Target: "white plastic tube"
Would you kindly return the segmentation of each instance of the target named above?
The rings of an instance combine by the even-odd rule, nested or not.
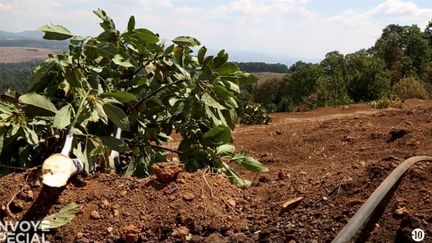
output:
[[[72,147],[73,137],[73,126],[66,137],[65,143],[61,152],[61,153],[54,154],[49,157],[43,162],[42,167],[42,182],[46,185],[52,187],[61,187],[66,185],[70,177],[80,173],[84,172],[84,165],[82,161],[78,159],[71,159],[69,156]]]
[[[119,152],[115,150],[112,150],[110,156],[113,160],[119,157]],[[119,128],[117,128],[115,136],[115,138],[120,139],[121,137],[122,130]]]

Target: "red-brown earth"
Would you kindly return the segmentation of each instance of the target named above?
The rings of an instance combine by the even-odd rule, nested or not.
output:
[[[169,182],[159,182],[154,176],[144,179],[125,179],[112,174],[97,174],[73,180],[62,190],[41,190],[41,185],[33,180],[34,171],[13,174],[0,178],[0,220],[36,219],[55,212],[68,203],[75,202],[81,206],[80,212],[71,223],[50,232],[47,237],[51,242],[132,242],[136,241],[155,242],[163,241],[220,242],[330,242],[387,175],[404,159],[417,155],[432,155],[432,101],[411,100],[405,103],[403,109],[391,109],[374,110],[363,104],[318,109],[310,112],[273,114],[273,124],[260,126],[239,126],[234,133],[237,148],[248,152],[262,161],[271,171],[267,173],[257,174],[242,171],[242,175],[254,182],[249,188],[240,188],[230,184],[225,177],[201,171],[194,173],[181,172]],[[425,242],[432,242],[432,162],[420,162],[408,171],[384,201],[366,226],[357,236],[357,242],[411,242],[411,231],[415,228],[422,228],[426,234]],[[294,199],[300,199],[296,204],[284,208],[283,204]],[[391,136],[398,130],[406,131],[399,137]],[[178,173],[177,167],[170,165],[168,170]]]

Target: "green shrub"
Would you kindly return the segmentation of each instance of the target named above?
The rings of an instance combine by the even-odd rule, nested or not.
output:
[[[377,109],[390,108],[388,107],[398,108],[402,108],[403,102],[402,100],[397,97],[390,97],[392,98],[385,97],[380,98],[380,99],[369,102],[370,107]]]
[[[256,82],[256,77],[241,71],[238,66],[228,61],[228,54],[223,50],[212,56],[206,55],[206,50],[194,37],[180,36],[168,42],[159,38],[158,34],[144,28],[135,28],[135,20],[133,16],[129,19],[127,30],[121,32],[116,29],[113,20],[101,10],[93,11],[101,20],[102,33],[94,37],[84,37],[73,34],[63,26],[51,24],[41,27],[45,40],[71,40],[68,50],[59,55],[52,55],[34,70],[27,93],[22,95],[12,91],[0,96],[0,162],[12,166],[28,167],[38,165],[51,154],[60,152],[66,133],[74,133],[72,154],[83,161],[88,172],[114,170],[123,175],[147,176],[152,163],[166,161],[167,148],[162,147],[174,130],[181,134],[181,140],[176,153],[189,170],[208,167],[215,171],[225,173],[234,183],[245,185],[251,183],[240,178],[229,164],[234,163],[255,172],[268,170],[257,160],[235,151],[231,134],[237,123],[237,103],[235,94],[240,93],[240,86]],[[119,161],[113,161],[109,155],[113,149],[122,154]],[[118,127],[123,131],[121,139],[113,138]],[[195,48],[199,53],[193,54]]]
[[[413,77],[409,77],[407,78],[402,78],[393,88],[394,94],[398,97],[403,100],[413,98],[424,99],[428,99],[429,95],[424,85],[420,81]]]
[[[255,124],[262,125],[271,123],[271,117],[268,115],[266,110],[261,104],[257,103],[251,103],[253,104],[248,104],[245,108],[245,110],[241,117],[240,121],[242,124],[251,125]]]

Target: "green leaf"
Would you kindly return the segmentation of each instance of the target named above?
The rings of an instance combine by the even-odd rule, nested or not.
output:
[[[54,68],[57,64],[54,58],[48,58],[48,59],[38,66],[33,70],[33,74],[29,82],[30,84],[30,91],[35,91],[37,90],[46,88],[46,84],[48,83],[48,80],[44,79]]]
[[[224,82],[228,88],[230,90],[239,94],[241,92],[239,86],[236,84],[230,81],[224,81]]]
[[[126,68],[134,67],[134,65],[129,61],[131,60],[123,58],[120,54],[116,54],[112,59],[113,62],[118,65]]]
[[[27,142],[32,145],[37,145],[39,142],[38,136],[34,130],[27,127],[23,127],[24,132]]]
[[[64,75],[67,81],[71,86],[76,88],[77,87],[81,87],[81,74],[79,69],[70,68],[66,68]]]
[[[103,101],[101,102],[102,101],[97,101],[95,104],[95,109],[100,119],[106,124],[108,124],[108,118],[103,108]]]
[[[227,53],[226,54],[224,49],[220,50],[216,57],[215,57],[213,61],[214,61],[214,66],[217,68],[221,67],[223,65],[227,62],[228,58],[228,54]]]
[[[239,153],[232,158],[232,160],[239,164],[241,166],[245,168],[250,171],[255,172],[265,172],[269,171],[267,167],[264,166],[264,165],[254,158],[246,155],[243,153]]]
[[[183,46],[192,47],[200,45],[200,42],[196,39],[192,37],[186,36],[178,36],[180,37],[176,37],[172,42],[178,45]]]
[[[207,105],[211,107],[213,107],[217,109],[225,109],[225,107],[223,106],[217,101],[207,93],[204,93],[201,98],[201,101],[205,103]]]
[[[92,49],[99,55],[103,57],[111,58],[115,56],[118,52],[116,48],[112,43],[108,42],[103,42],[96,45],[89,45],[91,44],[86,45],[87,50],[88,49]]]
[[[256,83],[258,81],[258,77],[254,75],[248,73],[242,72],[237,72],[235,75],[238,81],[241,86],[245,85],[252,84]]]
[[[45,217],[46,218],[43,218],[38,228],[42,230],[46,230],[51,229],[58,228],[62,226],[71,222],[76,216],[76,214],[80,211],[80,207],[77,203],[72,202],[63,207],[59,212]]]
[[[147,29],[143,28],[140,28],[135,30],[135,35],[137,39],[144,42],[149,44],[152,43],[156,43],[158,40],[159,42],[159,37],[151,31]]]
[[[57,112],[54,118],[53,125],[53,127],[55,127],[59,129],[63,129],[68,126],[71,122],[71,105],[67,104],[69,105],[66,105],[59,110]]]
[[[128,147],[126,143],[125,143],[120,139],[115,138],[115,137],[107,136],[100,137],[101,141],[102,141],[103,145],[107,146],[109,149],[118,151],[119,152],[124,152],[128,150]]]
[[[113,92],[102,94],[102,97],[111,97],[122,103],[126,103],[132,101],[137,100],[137,97],[134,95],[130,93],[125,91],[119,91],[121,90]]]
[[[20,103],[25,104],[31,106],[35,106],[44,110],[54,113],[58,112],[57,111],[56,107],[44,96],[34,93],[28,93],[19,97],[19,99]]]
[[[228,126],[229,126],[233,131],[238,121],[237,113],[235,109],[231,109],[229,110],[223,110],[221,111],[226,120]]]
[[[84,41],[85,39],[85,37],[81,36],[73,36],[70,40],[71,43],[75,45],[77,45]]]
[[[244,187],[249,186],[253,183],[251,181],[244,179],[243,179],[237,174],[235,170],[230,167],[229,165],[224,162],[223,165],[224,169],[224,173],[230,178],[231,182],[238,185]]]
[[[125,131],[129,131],[130,129],[130,123],[128,118],[124,111],[118,107],[110,103],[104,103],[103,108],[108,117],[108,119],[112,121],[117,127]]]
[[[85,152],[85,150],[83,154],[82,149],[81,143],[78,143],[76,148],[73,149],[73,154],[80,160],[84,163],[84,168],[87,173],[89,173],[90,169],[89,162]]]
[[[135,20],[134,16],[132,16],[129,18],[128,25],[128,32],[132,32],[134,30],[135,26]]]
[[[198,61],[201,65],[202,64],[206,53],[207,52],[207,48],[204,46],[200,48],[198,52],[198,57],[197,55]]]
[[[73,35],[69,30],[64,27],[60,25],[56,25],[53,24],[49,25],[44,25],[38,29],[46,34],[42,37],[45,39],[50,40],[65,40],[69,38],[73,37]]]
[[[115,42],[119,41],[119,31],[112,29],[114,30],[106,30],[99,35],[97,36],[97,40],[100,41],[104,42],[108,42],[117,43]]]
[[[224,155],[231,154],[235,152],[235,147],[231,144],[224,144],[222,145],[217,147],[216,154],[219,155]]]
[[[239,71],[240,69],[236,64],[229,62],[227,62],[220,66],[217,70],[221,75],[224,75],[233,73]]]
[[[103,21],[100,25],[104,30],[113,30],[115,29],[115,25],[112,19],[106,15],[105,11],[99,9],[92,12],[97,16]]]
[[[231,138],[231,132],[229,128],[223,125],[219,125],[215,127],[204,133],[203,138],[205,140],[213,144],[223,144],[230,143],[232,139]]]

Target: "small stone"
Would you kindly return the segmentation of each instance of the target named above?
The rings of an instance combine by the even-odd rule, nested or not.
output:
[[[139,238],[139,234],[140,230],[134,225],[131,224],[124,227],[123,227],[121,235],[122,240],[123,240],[126,242],[137,242]]]
[[[345,142],[350,142],[354,140],[354,138],[348,135],[343,135],[341,140]]]
[[[233,207],[237,206],[236,205],[236,204],[235,200],[231,199],[229,199],[228,198],[227,203]]]
[[[298,198],[291,199],[282,204],[282,212],[284,212],[294,208],[298,206],[303,199],[303,197],[296,197]]]
[[[328,199],[325,195],[322,199],[325,201],[329,200]]]
[[[121,196],[126,196],[127,195],[127,191],[125,190],[121,192],[120,193]]]
[[[156,175],[156,180],[162,183],[169,183],[175,181],[176,181],[177,177],[180,172],[184,171],[185,167],[185,165],[181,163],[172,163],[174,162],[168,163],[157,163],[152,165],[151,168],[152,172]]]
[[[195,197],[196,196],[192,193],[188,192],[183,195],[183,199],[187,201],[192,201]]]
[[[34,198],[33,192],[30,190],[26,191],[24,191],[18,195],[18,199],[19,198],[23,200],[29,202],[27,201],[32,201]]]
[[[402,216],[408,214],[408,211],[406,207],[401,207],[403,208],[398,208],[398,209],[394,211],[394,215],[397,216]]]
[[[279,171],[278,174],[278,178],[279,180],[283,180],[287,178],[286,174],[282,171]]]
[[[267,176],[263,175],[259,177],[258,181],[262,183],[266,183],[270,182],[270,180]]]
[[[83,233],[82,232],[78,232],[76,236],[78,238],[82,238],[83,237]]]
[[[319,241],[315,239],[310,242],[312,243],[319,243]]]
[[[102,202],[102,206],[101,204],[102,208],[106,208],[110,206],[110,204],[108,200],[107,199],[103,199]]]
[[[181,226],[173,230],[172,234],[173,236],[177,236],[182,238],[187,236],[189,234],[189,230],[188,228],[184,226]]]
[[[101,217],[98,211],[95,210],[91,212],[91,217],[94,219],[100,219]]]
[[[110,233],[114,230],[113,227],[111,227],[111,226],[107,228],[107,231]]]
[[[120,214],[120,212],[116,209],[113,210],[113,215],[114,217],[118,217]]]

